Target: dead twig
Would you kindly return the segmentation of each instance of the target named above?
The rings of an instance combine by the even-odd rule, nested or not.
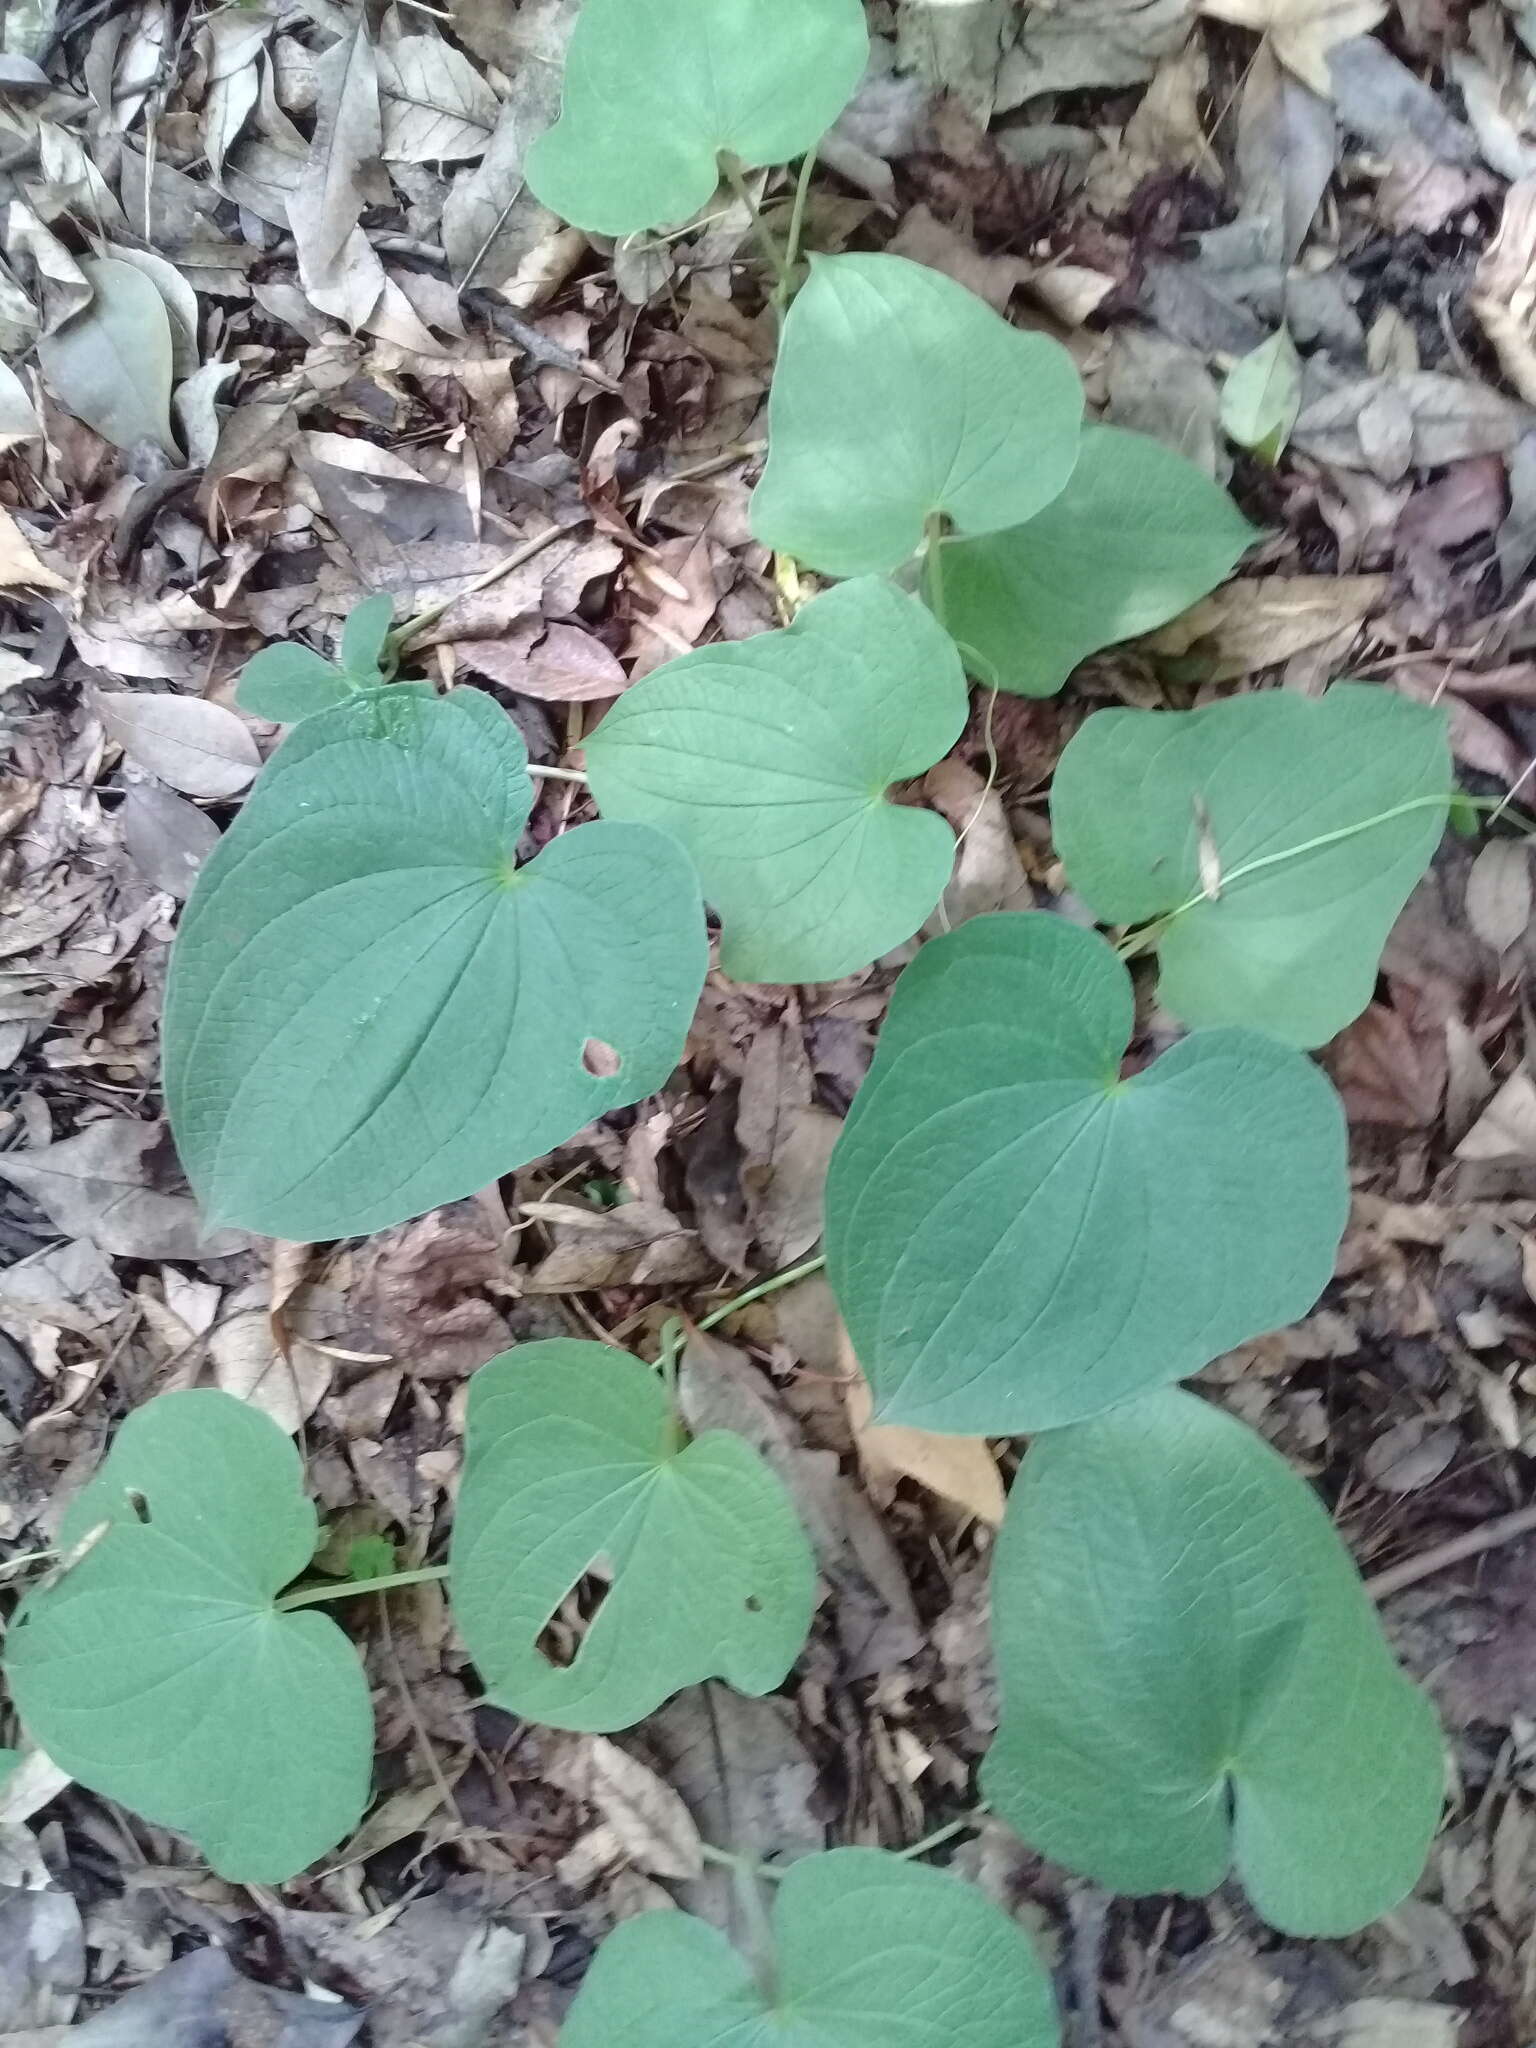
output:
[[[1455,1564],[1500,1547],[1536,1531],[1536,1502],[1462,1533],[1367,1578],[1366,1589],[1377,1603]]]

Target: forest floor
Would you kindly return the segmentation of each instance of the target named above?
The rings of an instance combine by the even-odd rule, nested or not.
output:
[[[464,0],[370,11],[366,37],[353,1],[11,0],[0,35],[0,1123],[0,1557],[37,1551],[126,1412],[167,1388],[220,1385],[299,1435],[334,1544],[385,1534],[407,1564],[438,1553],[458,1472],[466,1376],[516,1339],[572,1333],[651,1347],[667,1313],[700,1316],[815,1249],[827,1153],[867,1064],[900,959],[827,987],[738,987],[713,974],[674,1083],[478,1197],[371,1239],[315,1250],[202,1231],[159,1118],[157,1017],[179,902],[277,736],[232,708],[242,661],[287,635],[325,646],[360,595],[390,591],[400,618],[447,606],[420,643],[423,674],[491,689],[541,761],[575,760],[596,709],[674,653],[779,623],[772,563],[746,526],[774,340],[747,214],[727,199],[693,232],[608,248],[558,226],[521,187],[522,152],[553,107],[574,0]],[[1447,707],[1461,781],[1476,794],[1528,793],[1536,743],[1536,12],[1483,0],[1059,0],[1057,5],[871,0],[877,67],[820,155],[805,236],[810,249],[894,248],[1068,345],[1102,416],[1168,440],[1221,479],[1266,536],[1238,580],[1153,639],[1091,660],[1059,699],[989,703],[919,795],[967,830],[944,916],[1061,901],[1044,797],[1061,748],[1095,705],[1193,704],[1214,686],[1369,678]],[[778,1697],[695,1688],[615,1742],[538,1730],[483,1704],[435,1586],[353,1606],[379,1712],[378,1800],[328,1866],[272,1893],[214,1879],[185,1844],[31,1768],[0,1789],[0,2048],[172,2042],[181,2048],[549,2044],[595,1944],[617,1918],[672,1899],[719,1913],[719,1872],[688,1880],[691,1833],[767,1858],[840,1842],[901,1846],[966,1813],[996,1715],[984,1613],[988,1488],[861,1432],[829,1290],[814,1276],[735,1315],[690,1361],[722,1417],[757,1437],[814,1519],[825,1591],[810,1645]],[[978,1816],[945,1854],[1035,1929],[1054,1960],[1075,2048],[1526,2048],[1536,2037],[1536,1535],[1510,1533],[1536,1467],[1536,1083],[1527,1064],[1536,930],[1524,843],[1448,839],[1390,939],[1372,1006],[1322,1054],[1352,1118],[1354,1207],[1335,1282],[1306,1321],[1216,1362],[1201,1381],[1316,1482],[1451,1733],[1457,1794],[1416,1898],[1353,1941],[1289,1942],[1258,1925],[1235,1889],[1203,1902],[1106,1899]],[[1285,320],[1302,356],[1301,415],[1275,467],[1233,450],[1220,426],[1223,377]],[[175,340],[173,418],[165,403],[103,255],[134,266],[165,299]],[[533,829],[546,840],[585,812],[579,787],[545,783]],[[485,573],[553,527],[551,544],[499,579]],[[759,180],[772,219],[792,181]]]

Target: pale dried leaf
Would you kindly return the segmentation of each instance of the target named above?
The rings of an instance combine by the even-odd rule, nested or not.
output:
[[[684,1228],[670,1212],[645,1202],[630,1202],[608,1211],[551,1201],[524,1203],[521,1213],[548,1226],[555,1239],[555,1247],[526,1278],[525,1291],[532,1294],[572,1292],[626,1285],[675,1285],[712,1278],[714,1268],[693,1231]]]
[[[1388,11],[1385,0],[1197,0],[1197,10],[1204,15],[1255,31],[1271,41],[1277,59],[1316,93],[1328,98],[1333,91],[1327,55],[1337,45],[1351,37],[1364,35],[1381,21]]]
[[[1150,638],[1149,644],[1160,652],[1178,656],[1197,650],[1213,663],[1213,680],[1233,679],[1288,660],[1291,656],[1357,630],[1385,602],[1391,584],[1387,576],[1347,576],[1262,577],[1226,586]]]
[[[1507,453],[1536,423],[1536,412],[1490,388],[1442,372],[1422,371],[1406,376],[1377,376],[1357,380],[1305,406],[1292,433],[1292,446],[1324,463],[1369,470],[1391,483],[1412,467],[1437,468],[1469,456]],[[1392,407],[1397,423],[1388,431],[1384,409]]]
[[[605,1737],[588,1735],[571,1739],[546,1763],[545,1774],[570,1795],[597,1809],[632,1863],[655,1876],[682,1880],[698,1877],[703,1868],[699,1831],[682,1798],[652,1770]]]
[[[410,35],[378,51],[377,62],[383,125],[383,154],[386,159],[413,163],[475,159],[484,153],[501,111],[495,94],[466,56],[436,36]]]
[[[911,1479],[946,1501],[993,1527],[1001,1524],[1006,1495],[997,1463],[984,1439],[929,1432],[907,1426],[873,1423],[871,1393],[850,1342],[843,1332],[839,1358],[849,1421],[865,1473],[874,1483]]]
[[[1326,2038],[1330,2048],[1457,2048],[1465,2015],[1454,2008],[1408,1999],[1385,1997],[1357,1999],[1342,2009],[1330,2024]]]
[[[109,736],[120,745],[134,765],[187,795],[207,800],[224,800],[247,788],[260,768],[260,755],[249,729],[234,712],[200,699],[161,694],[101,692],[94,700]]]
[[[1005,53],[998,74],[996,102],[1000,109],[1012,108],[1044,94],[1070,92],[1086,88],[1131,86],[1152,78],[1158,62],[1183,47],[1189,36],[1191,0],[1082,0],[1071,6],[1025,9],[1022,33],[1016,45]]]
[[[43,432],[42,423],[27,389],[13,368],[8,363],[0,362],[0,452],[25,441],[41,438]]]
[[[27,1822],[72,1782],[70,1775],[62,1770],[40,1749],[32,1749],[24,1754],[19,1764],[0,1781],[0,1825],[18,1825]]]
[[[1493,347],[1508,381],[1527,403],[1536,405],[1536,179],[1533,175],[1511,186],[1506,194],[1498,231],[1478,261],[1468,301]]]
[[[213,1365],[215,1382],[220,1389],[265,1414],[288,1435],[295,1435],[316,1410],[329,1387],[332,1376],[332,1362],[307,1344],[296,1342],[285,1356],[274,1340],[270,1316],[264,1307],[243,1310],[220,1322],[208,1338],[208,1352]]]
[[[188,895],[200,868],[219,841],[218,828],[206,814],[181,797],[153,783],[135,783],[129,790],[119,813],[125,849],[146,883],[181,900]]]
[[[504,6],[495,8],[495,61],[510,83],[496,126],[479,166],[459,173],[442,209],[442,244],[457,282],[499,287],[514,279],[561,225],[527,188],[522,171],[530,147],[555,119],[560,107],[565,49],[582,0],[528,0],[511,16]],[[466,30],[462,10],[455,15],[455,30],[479,54],[485,53]]]
[[[189,1195],[161,1193],[152,1183],[152,1158],[166,1138],[163,1125],[110,1118],[92,1123],[77,1135],[31,1151],[0,1152],[0,1178],[22,1189],[65,1237],[84,1239],[111,1256],[159,1260],[188,1260],[227,1255],[250,1247],[250,1234],[236,1229],[205,1233],[196,1201]]]
[[[222,180],[225,155],[235,142],[256,106],[260,89],[259,58],[273,29],[270,16],[237,7],[212,13],[203,24],[208,78],[202,140],[214,183]]]
[[[287,214],[297,247],[300,279],[313,304],[355,330],[366,322],[378,304],[385,283],[382,265],[358,225],[363,203],[360,176],[364,165],[381,154],[382,132],[375,54],[363,19],[354,31],[325,53],[316,67],[319,90],[315,135],[303,174],[287,197]]]
[[[1532,908],[1532,885],[1529,856],[1524,842],[1498,839],[1481,848],[1467,877],[1466,912],[1473,930],[1488,945],[1501,954],[1514,946],[1528,929]]]
[[[1456,1158],[1468,1162],[1518,1162],[1536,1159],[1536,1082],[1521,1068],[1507,1079],[1472,1128],[1456,1147]]]
[[[953,96],[984,125],[993,112],[1005,33],[1012,25],[1012,0],[897,0],[897,56],[900,69],[915,73],[931,88]]]
[[[39,559],[9,511],[0,506],[0,588],[10,589],[25,587],[62,591],[69,587],[66,581]]]
[[[174,461],[179,459],[169,419],[174,349],[171,321],[157,285],[131,264],[114,258],[82,258],[79,267],[93,291],[92,303],[58,330],[38,341],[38,357],[47,385],[62,405],[120,449],[130,451],[145,441],[159,446]]]
[[[183,591],[142,598],[110,594],[98,588],[93,599],[88,595],[86,613],[69,626],[77,652],[91,666],[118,677],[189,682],[195,673],[206,670],[206,659],[195,654],[185,635],[216,630],[220,622]]]

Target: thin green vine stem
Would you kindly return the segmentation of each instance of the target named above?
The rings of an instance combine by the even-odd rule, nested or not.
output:
[[[1239,864],[1221,877],[1222,888],[1261,872],[1360,835],[1383,824],[1424,809],[1449,806],[1455,801],[1471,808],[1514,817],[1506,799],[1474,798],[1457,791],[1414,799],[1297,844]],[[1119,941],[1116,948],[1123,959],[1149,949],[1174,922],[1211,899],[1204,889]],[[1536,834],[1536,820],[1520,820],[1526,829]]]
[[[914,1860],[932,1851],[965,1832],[979,1828],[991,1809],[984,1803],[979,1803],[971,1812],[935,1830],[915,1843],[893,1853],[900,1860]]]
[[[696,1326],[701,1333],[710,1330],[741,1309],[773,1294],[823,1269],[827,1263],[825,1253],[812,1256],[792,1267],[761,1282],[737,1296],[699,1321]]]
[[[799,259],[813,175],[817,162],[819,145],[813,145],[803,158],[800,166],[784,252],[784,271],[774,294],[775,306],[781,318],[786,311],[795,288],[794,275]]]
[[[793,291],[793,273],[749,189],[741,165],[734,156],[726,154],[721,159],[725,178],[733,193],[747,211],[760,249],[771,268],[776,281],[773,302],[777,310],[781,303],[781,294],[786,298]]]
[[[422,1567],[363,1581],[339,1581],[332,1585],[309,1586],[283,1596],[276,1601],[277,1612],[287,1612],[313,1605],[339,1601],[363,1595],[383,1593],[415,1585],[440,1581],[449,1575],[449,1566],[441,1565]]]
[[[789,1866],[782,1868],[765,1863],[741,1853],[725,1850],[702,1840],[699,1846],[704,1863],[733,1870],[747,1870],[757,1877],[775,1883],[782,1882],[788,1873]]]
[[[945,515],[940,511],[930,511],[926,516],[924,528],[925,542],[924,560],[927,572],[927,599],[930,610],[939,624],[947,630],[945,607],[942,552],[945,536]]]

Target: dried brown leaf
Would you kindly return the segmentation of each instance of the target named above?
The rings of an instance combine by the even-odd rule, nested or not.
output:
[[[525,1279],[527,1294],[562,1293],[626,1285],[673,1286],[712,1278],[713,1266],[694,1232],[685,1228],[669,1211],[641,1201],[603,1210],[550,1200],[522,1204],[521,1215],[544,1224],[555,1237],[555,1247]]]
[[[1357,631],[1386,600],[1391,580],[1381,575],[1342,577],[1315,576],[1259,578],[1230,583],[1151,637],[1149,644],[1156,652],[1178,657],[1196,653],[1211,662],[1212,680],[1233,679],[1288,660],[1294,655]]]
[[[548,626],[540,619],[532,619],[506,638],[469,640],[453,644],[453,655],[476,673],[519,693],[552,702],[585,702],[611,699],[622,693],[630,680],[617,658],[596,636],[567,623]]]
[[[651,1769],[603,1736],[574,1736],[546,1760],[545,1775],[569,1794],[598,1810],[629,1859],[639,1868],[660,1877],[682,1880],[697,1878],[703,1869],[699,1830],[680,1795]]]
[[[112,1256],[159,1260],[193,1260],[239,1252],[253,1243],[248,1233],[232,1229],[205,1234],[196,1202],[190,1195],[164,1193],[156,1185],[155,1164],[165,1138],[163,1125],[110,1118],[92,1123],[75,1136],[32,1151],[0,1152],[0,1177],[26,1192],[62,1234],[90,1242]]]
[[[868,1384],[845,1333],[839,1360],[845,1376],[845,1401],[859,1456],[866,1475],[876,1483],[908,1478],[972,1516],[994,1527],[1002,1522],[1006,1496],[996,1462],[985,1439],[933,1433],[902,1425],[878,1424],[871,1421],[873,1402]]]

